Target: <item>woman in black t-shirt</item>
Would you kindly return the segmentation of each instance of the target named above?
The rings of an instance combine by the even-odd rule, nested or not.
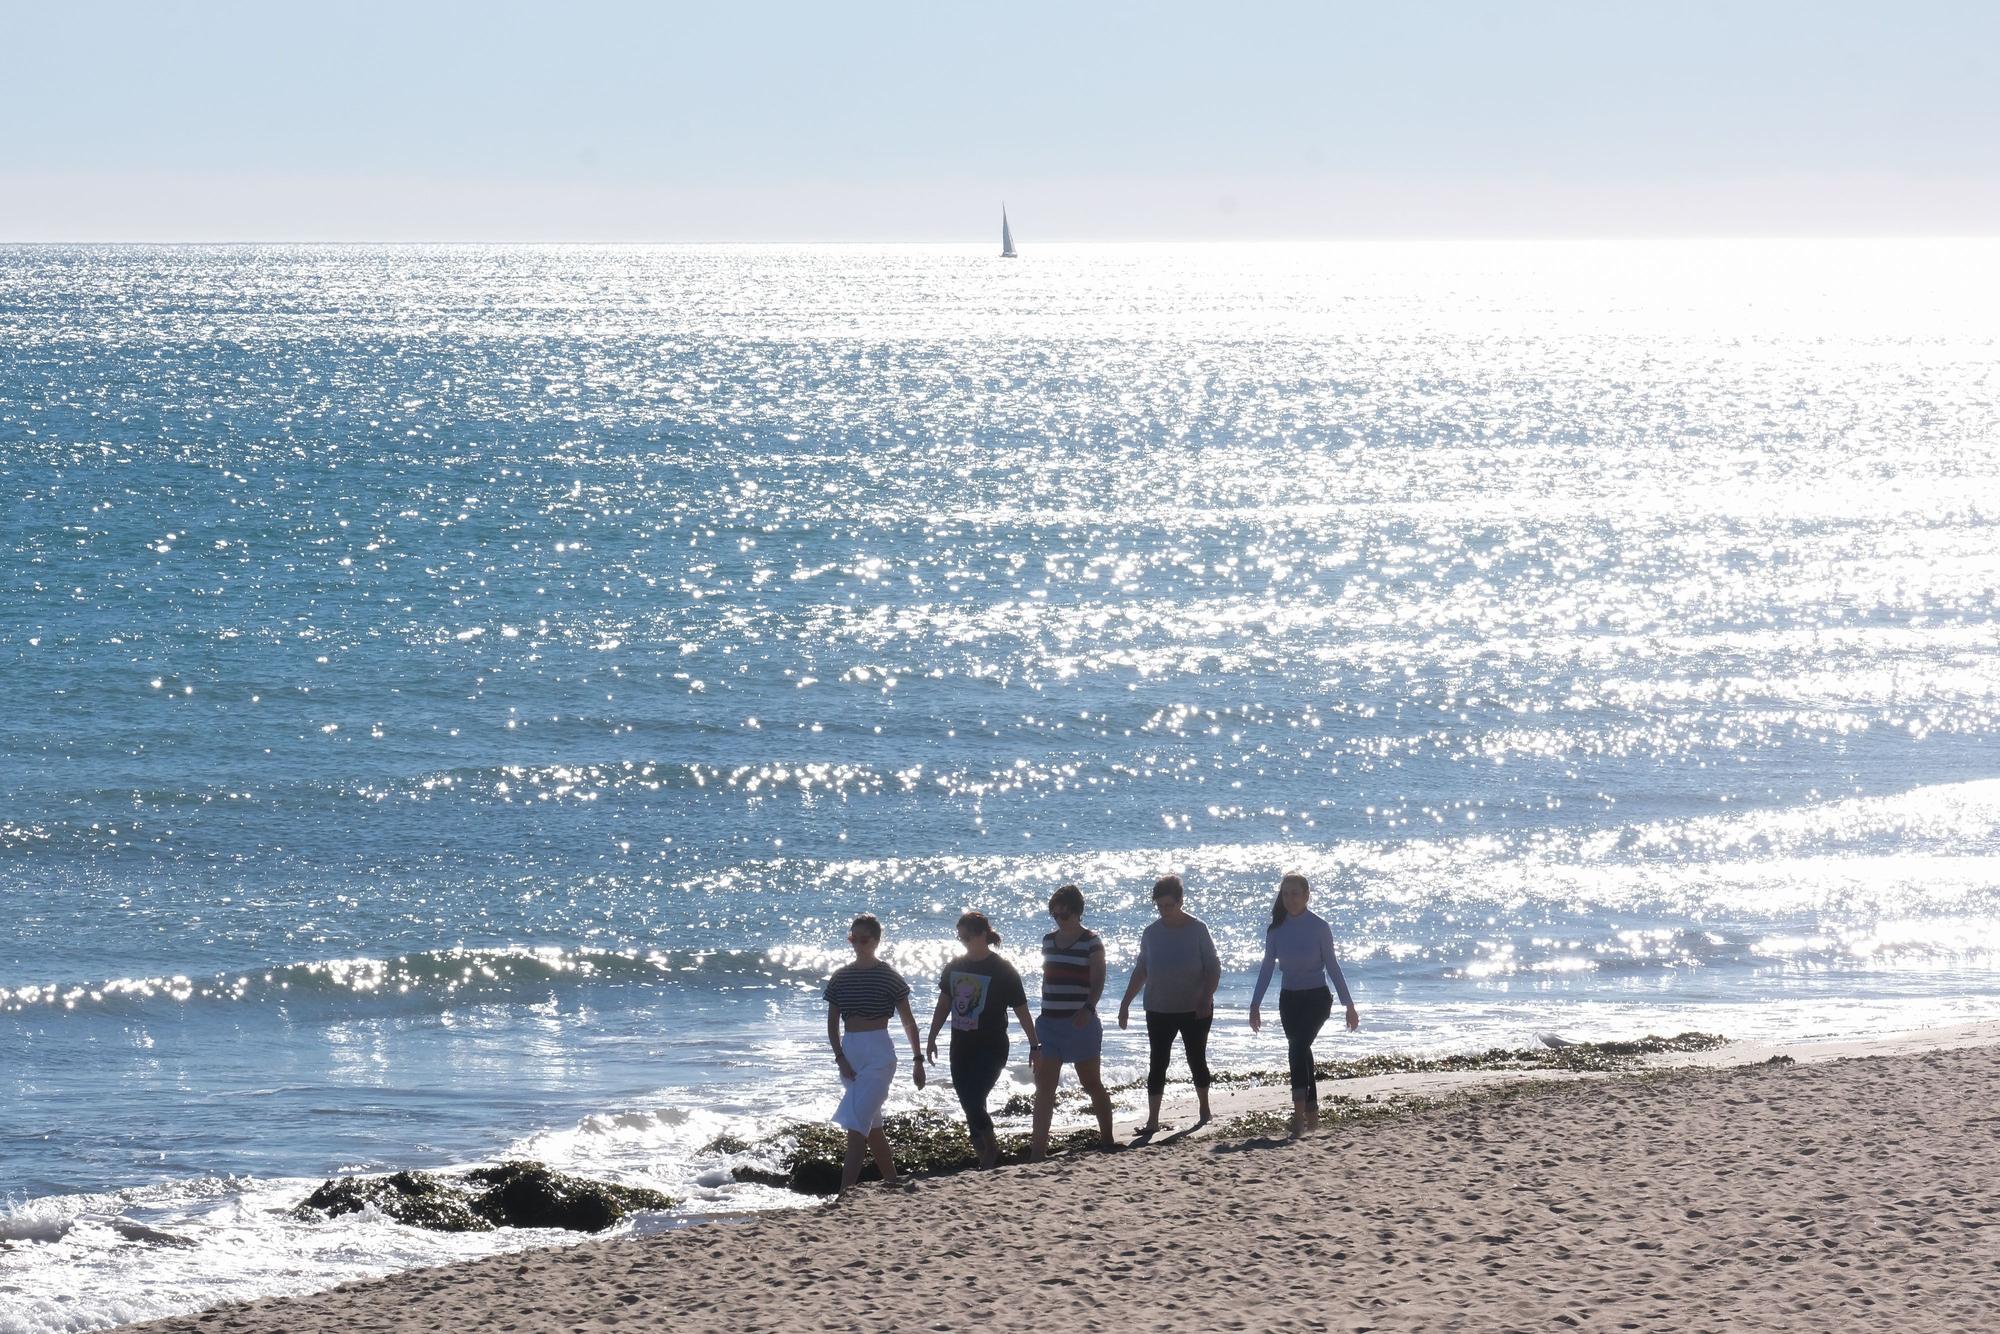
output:
[[[1006,1012],[1011,1006],[1028,1038],[1031,1058],[1039,1048],[1019,972],[990,948],[1001,940],[984,914],[969,910],[957,921],[956,934],[966,952],[946,966],[940,977],[940,996],[934,1012],[927,1046],[931,1061],[937,1060],[937,1034],[949,1018],[951,1024],[950,1069],[953,1087],[962,1106],[981,1169],[990,1169],[998,1163],[997,1136],[985,1103],[1007,1062],[1009,1047]]]

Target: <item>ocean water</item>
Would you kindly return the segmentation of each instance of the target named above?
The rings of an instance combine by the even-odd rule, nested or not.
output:
[[[920,976],[942,963],[961,907],[985,908],[1026,965],[1052,888],[1079,881],[1121,987],[1155,875],[1179,871],[1225,954],[1217,1063],[1281,1066],[1281,1041],[1241,1023],[1276,876],[1304,869],[1345,950],[1366,1025],[1323,1051],[1428,1051],[1701,1029],[1741,1036],[1853,1034],[2000,1015],[2000,242],[1041,246],[1004,265],[985,247],[0,247],[0,1334],[84,1329],[558,1238],[425,1236],[367,1216],[307,1227],[281,1213],[326,1173],[536,1157],[685,1197],[641,1228],[795,1201],[729,1180],[710,1138],[828,1114],[835,1099],[815,992],[857,910],[885,919],[890,960]],[[178,1233],[186,1247],[125,1239],[112,1216]],[[1142,1070],[1141,1042],[1113,1034],[1112,1074]]]

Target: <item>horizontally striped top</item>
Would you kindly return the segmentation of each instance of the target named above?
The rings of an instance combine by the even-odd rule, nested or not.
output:
[[[1060,945],[1054,932],[1044,935],[1043,944],[1042,1016],[1059,1018],[1072,1015],[1091,1004],[1090,985],[1090,963],[1092,954],[1103,951],[1102,939],[1087,929],[1068,945]]]
[[[828,981],[823,992],[824,998],[848,1020],[886,1019],[896,1012],[897,1004],[910,995],[910,988],[904,979],[887,964],[878,960],[871,965],[849,964],[837,970]]]

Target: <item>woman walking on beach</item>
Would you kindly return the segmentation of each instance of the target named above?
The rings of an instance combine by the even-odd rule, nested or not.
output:
[[[1042,1011],[1033,1029],[1042,1048],[1034,1062],[1035,1094],[1030,1161],[1041,1161],[1046,1153],[1057,1090],[1063,1064],[1074,1064],[1079,1084],[1089,1096],[1100,1129],[1100,1148],[1113,1148],[1112,1106],[1099,1076],[1103,1031],[1095,1009],[1105,982],[1105,957],[1101,939],[1083,926],[1084,897],[1074,884],[1061,886],[1049,900],[1049,913],[1057,928],[1043,937]]]
[[[1184,911],[1185,888],[1179,877],[1170,875],[1155,882],[1151,894],[1159,917],[1143,932],[1138,958],[1119,1009],[1119,1028],[1127,1029],[1132,1001],[1143,989],[1150,1054],[1148,1078],[1149,1119],[1138,1136],[1157,1134],[1168,1065],[1176,1036],[1181,1038],[1199,1103],[1199,1125],[1210,1121],[1209,1092],[1211,1078],[1205,1054],[1212,1021],[1213,999],[1220,977],[1219,959],[1206,924]]]
[[[1359,1016],[1337,961],[1329,924],[1308,909],[1310,889],[1305,876],[1293,872],[1282,877],[1267,935],[1264,955],[1249,1014],[1252,1032],[1261,1031],[1261,1004],[1275,968],[1281,971],[1280,1018],[1287,1039],[1291,1091],[1295,1109],[1294,1132],[1310,1134],[1318,1128],[1317,1080],[1312,1045],[1331,1012],[1332,999],[1326,983],[1330,980],[1345,1008],[1346,1027],[1350,1032],[1358,1028]]]
[[[865,1151],[871,1151],[884,1183],[892,1185],[898,1181],[890,1147],[882,1128],[881,1112],[896,1072],[897,1056],[886,1027],[891,1014],[899,1015],[913,1051],[913,1079],[918,1090],[925,1086],[925,1069],[916,1025],[909,1002],[910,988],[903,978],[875,956],[882,938],[882,926],[872,914],[863,914],[854,918],[847,938],[857,958],[836,971],[826,984],[827,1034],[845,1091],[832,1120],[847,1132],[841,1191],[848,1192],[859,1182]]]
[[[992,950],[1002,939],[983,913],[968,910],[958,920],[955,933],[965,952],[944,968],[926,1047],[930,1061],[936,1062],[938,1033],[948,1017],[952,1027],[949,1062],[953,1088],[963,1110],[981,1171],[997,1165],[999,1150],[994,1124],[985,1104],[1010,1055],[1006,1013],[1011,1007],[1028,1039],[1031,1063],[1040,1050],[1021,979],[1013,965]]]

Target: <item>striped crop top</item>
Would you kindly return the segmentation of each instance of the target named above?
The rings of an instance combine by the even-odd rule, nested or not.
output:
[[[1090,1005],[1090,962],[1092,954],[1103,951],[1101,939],[1093,932],[1085,930],[1067,946],[1057,943],[1056,933],[1052,932],[1043,937],[1042,1014],[1046,1017],[1063,1017],[1072,1015]]]
[[[824,998],[847,1019],[858,1020],[884,1019],[895,1013],[898,1003],[911,994],[908,984],[894,969],[879,960],[871,966],[849,964],[837,970],[828,981],[823,992]]]

